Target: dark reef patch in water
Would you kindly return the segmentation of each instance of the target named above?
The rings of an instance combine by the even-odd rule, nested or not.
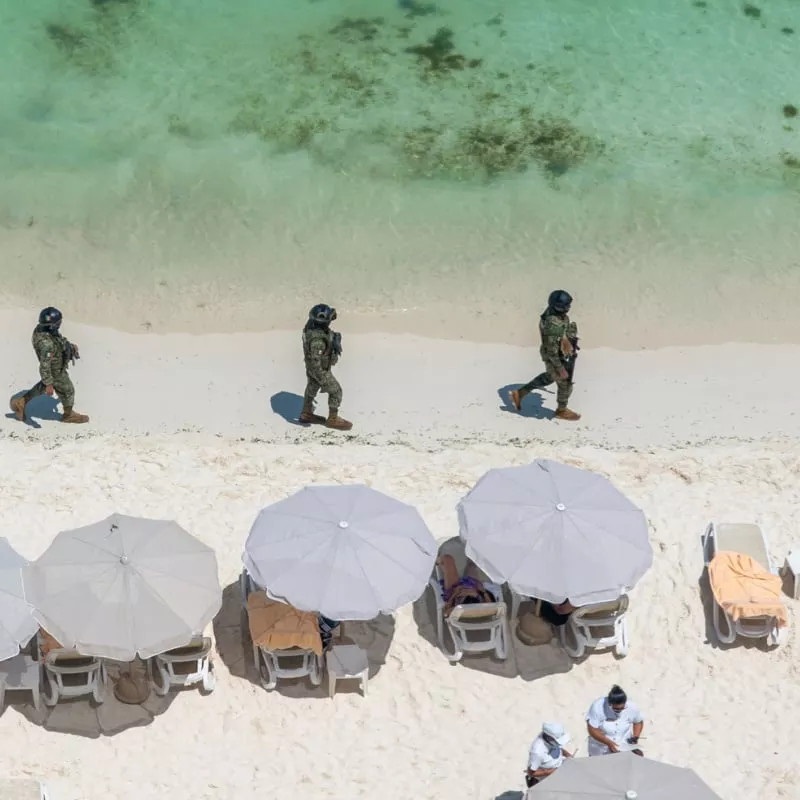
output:
[[[89,0],[92,11],[91,19],[81,29],[58,21],[45,24],[45,33],[58,52],[73,68],[90,75],[107,74],[112,71],[126,43],[126,33],[139,14],[139,0]]]
[[[405,52],[416,56],[426,78],[440,77],[450,72],[462,70],[466,68],[475,68],[481,65],[483,60],[475,58],[469,60],[462,54],[456,51],[453,39],[453,30],[442,26],[424,44],[408,47]]]
[[[563,114],[538,109],[536,98],[554,90],[568,96],[572,89],[570,79],[545,63],[511,69],[504,60],[494,67],[458,51],[453,30],[441,26],[426,42],[395,51],[399,38],[412,33],[413,28],[398,29],[379,18],[345,18],[318,35],[303,34],[295,50],[285,53],[286,85],[292,85],[292,95],[278,108],[268,89],[245,92],[239,99],[228,129],[233,134],[254,135],[280,152],[305,150],[315,160],[336,169],[363,169],[365,174],[404,179],[435,179],[483,182],[530,169],[540,169],[551,183],[588,160],[605,154],[606,146],[595,137],[583,131]],[[419,82],[411,105],[404,93],[409,91],[408,76]],[[399,72],[404,76],[399,82],[390,78]]]

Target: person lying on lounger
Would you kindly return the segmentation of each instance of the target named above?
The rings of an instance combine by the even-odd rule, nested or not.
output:
[[[463,576],[460,575],[454,558],[448,554],[443,554],[437,561],[442,577],[442,593],[445,604],[444,614],[448,615],[456,605],[487,603],[496,603],[496,598],[484,585],[479,576],[480,570],[474,563],[468,562]]]

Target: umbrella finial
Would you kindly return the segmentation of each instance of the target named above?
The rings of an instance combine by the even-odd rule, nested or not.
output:
[[[338,526],[339,528],[344,529],[348,528],[348,526],[349,526],[347,521],[339,521]]]
[[[562,512],[566,510],[566,506],[562,503],[558,503],[556,506],[556,508],[557,510]]]
[[[122,555],[120,558],[120,563],[124,566],[128,565],[129,561],[129,557],[126,555]]]
[[[626,800],[637,800],[638,796],[637,792],[633,790],[627,790],[625,796]]]

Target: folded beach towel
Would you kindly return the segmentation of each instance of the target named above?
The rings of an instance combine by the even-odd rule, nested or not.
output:
[[[250,594],[247,601],[249,626],[252,639],[255,645],[271,650],[285,650],[295,647],[312,651],[321,657],[323,650],[317,614],[298,610],[287,604],[269,599],[262,590]]]
[[[768,616],[776,618],[778,627],[785,627],[788,623],[787,610],[782,600],[782,583],[780,578],[766,570],[750,556],[730,551],[718,551],[709,565],[709,578],[713,594],[720,607],[735,621],[744,618]]]

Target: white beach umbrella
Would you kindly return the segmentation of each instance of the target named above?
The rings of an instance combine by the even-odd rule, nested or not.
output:
[[[130,662],[137,656],[145,659],[187,643],[211,621],[221,606],[222,593],[218,578],[216,557],[213,551],[172,521],[145,519],[115,514],[105,520],[83,528],[60,533],[39,559],[22,571],[26,597],[35,608],[34,617],[63,647],[76,649],[83,654]]]
[[[38,631],[38,624],[32,614],[32,608],[25,598],[22,577],[22,569],[28,565],[27,561],[12,548],[6,538],[0,538],[0,661],[14,657]]]
[[[568,599],[575,606],[613,600],[634,586],[653,563],[647,522],[643,513],[605,478],[594,473],[550,460],[538,460],[526,466],[493,469],[486,473],[458,505],[460,535],[465,542],[467,555],[496,582],[508,582],[517,593],[555,603]]]
[[[245,546],[243,561],[253,580],[273,598],[286,602],[300,610],[318,612],[334,620],[370,620],[382,613],[390,613],[419,597],[427,585],[437,553],[437,545],[420,515],[413,507],[363,485],[308,487],[288,498],[262,510],[252,527]]]

